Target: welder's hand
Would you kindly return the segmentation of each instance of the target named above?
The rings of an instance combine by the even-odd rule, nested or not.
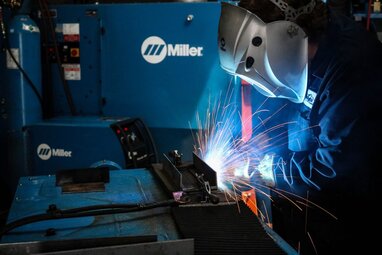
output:
[[[259,175],[259,176],[264,182],[267,186],[271,187],[275,187],[274,165],[274,159],[275,155],[272,153],[268,154],[266,154],[260,162],[256,169]]]
[[[284,157],[276,157],[274,165],[274,172],[275,180],[277,188],[285,190],[290,190],[297,193],[301,190],[305,190],[306,187],[311,185],[309,181],[310,175],[310,161],[309,152],[296,152],[290,151],[288,155]]]

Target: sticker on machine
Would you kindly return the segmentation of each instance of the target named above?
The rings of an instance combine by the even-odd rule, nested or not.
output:
[[[64,74],[65,80],[81,80],[81,73],[80,64],[62,64],[62,66],[64,70]]]
[[[80,41],[80,27],[79,23],[66,23],[62,24],[62,32],[64,37],[64,41],[67,42],[76,42]]]
[[[6,67],[9,69],[18,69],[17,65],[14,60],[15,59],[19,64],[19,49],[15,48],[11,48],[13,49],[10,49],[10,54],[8,50],[7,52],[6,50]],[[11,52],[12,56],[10,55]]]

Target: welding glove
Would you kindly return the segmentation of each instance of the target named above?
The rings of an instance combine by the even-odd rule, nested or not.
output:
[[[310,161],[308,152],[297,152],[289,151],[287,155],[276,157],[274,165],[275,187],[279,189],[284,190],[295,193],[300,194],[304,193],[308,187],[307,186],[311,185],[310,180],[311,175],[310,172]]]

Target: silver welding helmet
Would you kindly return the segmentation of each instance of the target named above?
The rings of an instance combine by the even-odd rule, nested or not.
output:
[[[288,17],[289,20],[281,20],[268,23],[263,22],[258,16],[241,7],[223,2],[222,7],[219,25],[218,36],[220,63],[222,68],[228,72],[241,78],[254,86],[262,94],[269,97],[287,98],[293,102],[300,103],[304,100],[307,86],[308,60],[308,39],[303,29],[295,23],[291,21],[298,14],[306,10],[301,8],[297,10],[290,7],[283,1],[269,0],[274,3],[283,3],[284,8],[278,7],[286,13],[290,13],[289,9],[296,11],[294,17]]]

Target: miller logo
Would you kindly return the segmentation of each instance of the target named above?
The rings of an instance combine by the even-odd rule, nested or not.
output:
[[[51,149],[49,145],[45,144],[40,144],[37,149],[37,153],[39,157],[43,160],[48,160],[51,156]]]
[[[164,40],[157,36],[150,36],[144,40],[141,46],[141,53],[143,57],[148,63],[155,64],[162,62],[166,56],[175,57],[199,57],[203,56],[202,51],[204,47],[192,47],[188,44],[166,44]]]
[[[48,144],[42,143],[44,144],[40,144],[37,148],[37,154],[41,160],[49,160],[52,156],[55,157],[72,157],[72,151],[66,151],[63,149],[57,149],[53,148],[53,150]]]

